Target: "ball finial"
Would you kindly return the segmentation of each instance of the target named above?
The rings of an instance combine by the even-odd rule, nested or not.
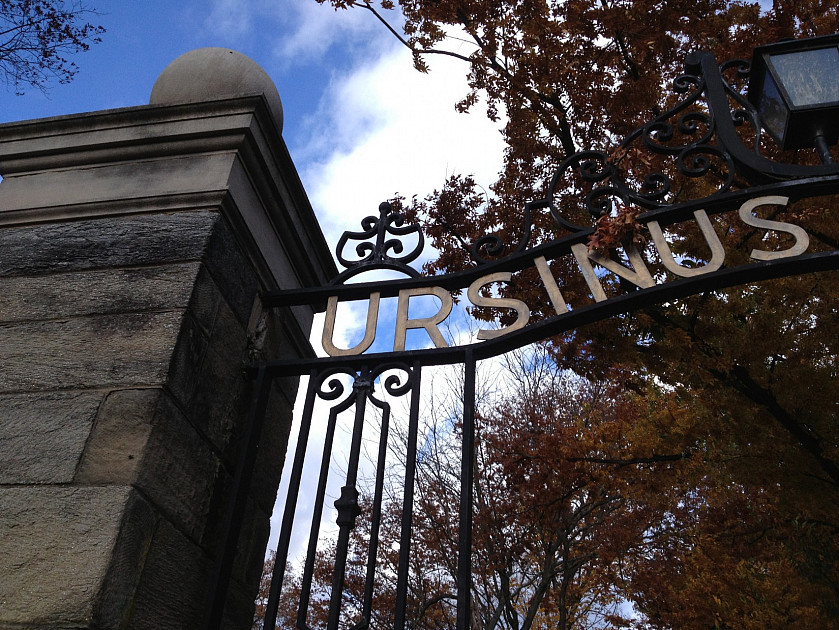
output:
[[[178,57],[166,67],[155,82],[149,99],[150,104],[168,104],[207,101],[262,93],[281,132],[283,120],[282,105],[277,89],[269,75],[254,61],[245,55],[231,49],[210,47],[193,50]]]

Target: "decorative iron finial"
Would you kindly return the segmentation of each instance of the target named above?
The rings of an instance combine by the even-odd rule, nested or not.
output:
[[[352,277],[366,271],[381,269],[386,269],[401,272],[411,277],[419,277],[419,272],[408,264],[416,259],[421,253],[424,247],[424,238],[419,224],[404,225],[405,221],[404,216],[399,212],[395,211],[390,203],[384,202],[379,205],[379,217],[367,216],[361,222],[362,232],[345,231],[339,240],[336,250],[337,259],[346,269],[333,280],[331,284],[340,284]],[[388,238],[388,236],[402,237],[417,234],[417,245],[408,253],[399,257],[404,248],[400,238]],[[354,249],[361,258],[357,260],[348,260],[343,254],[349,240],[362,241]],[[397,256],[390,255],[391,252]]]

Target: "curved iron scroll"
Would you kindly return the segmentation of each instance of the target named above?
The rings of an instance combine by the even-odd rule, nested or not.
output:
[[[408,430],[402,530],[400,538],[400,554],[397,580],[407,583],[410,546],[419,409],[419,394],[421,371],[419,363],[409,364],[397,361],[377,364],[373,367],[348,368],[338,367],[320,372],[313,371],[310,377],[287,497],[264,624],[267,629],[275,626],[291,538],[294,514],[297,506],[305,456],[316,399],[330,404],[311,525],[297,612],[297,628],[308,629],[308,613],[318,542],[339,414],[354,409],[354,417],[349,455],[341,496],[333,503],[337,511],[338,538],[336,543],[328,629],[338,628],[339,620],[354,630],[360,630],[369,626],[375,582],[379,532],[381,524],[384,483],[388,452],[391,412],[390,402],[375,394],[377,380],[387,397],[397,398],[411,395],[411,409]],[[357,482],[363,441],[368,420],[367,407],[368,403],[379,409],[378,440],[364,591],[360,615],[356,621],[341,619],[341,606],[351,533],[361,512]],[[404,596],[397,601],[396,615],[404,619],[406,603]],[[343,381],[348,379],[352,381],[351,389]]]
[[[777,182],[839,174],[837,164],[808,165],[792,164],[775,161],[763,155],[762,148],[768,135],[763,131],[758,113],[743,93],[750,74],[750,63],[742,59],[730,60],[719,66],[711,53],[699,52],[688,55],[685,73],[674,80],[671,91],[680,98],[677,103],[628,135],[616,149],[611,151],[584,150],[567,157],[556,170],[548,186],[545,199],[528,203],[523,215],[524,237],[514,251],[520,251],[527,247],[531,232],[531,209],[547,207],[558,228],[576,233],[590,229],[590,225],[582,225],[568,216],[563,203],[576,204],[579,196],[586,214],[593,220],[610,213],[619,205],[637,207],[645,212],[693,201],[674,186],[675,176],[693,179],[705,178],[715,191],[702,199],[712,200],[735,190]],[[476,264],[487,264],[488,258],[479,255],[477,246],[489,242],[493,245],[487,253],[494,256],[508,250],[497,236],[488,236],[479,240],[472,254]]]
[[[347,231],[340,237],[336,250],[337,259],[346,269],[333,280],[331,284],[339,284],[358,274],[368,271],[382,269],[398,271],[415,278],[420,273],[408,265],[421,254],[424,247],[424,237],[418,224],[406,225],[402,214],[394,210],[390,203],[384,201],[379,207],[379,216],[366,216],[361,223],[363,230],[359,232]],[[400,256],[404,249],[402,241],[397,238],[388,238],[388,236],[402,237],[416,234],[417,242],[411,251]],[[361,257],[357,260],[347,259],[343,253],[349,241],[360,241],[354,250]]]

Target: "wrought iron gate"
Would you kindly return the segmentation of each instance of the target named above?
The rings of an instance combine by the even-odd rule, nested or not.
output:
[[[326,431],[298,606],[297,629],[309,628],[308,614],[319,532],[338,414],[354,413],[348,461],[340,497],[335,502],[338,528],[327,629],[368,627],[376,583],[387,439],[392,412],[388,399],[405,397],[409,407],[393,627],[405,629],[420,409],[420,389],[424,370],[432,366],[463,364],[464,375],[456,596],[458,630],[470,627],[473,465],[476,367],[480,361],[604,318],[695,294],[787,275],[839,269],[839,251],[808,252],[808,236],[800,227],[756,218],[750,212],[760,204],[785,205],[787,201],[837,192],[839,165],[798,166],[774,162],[760,154],[762,130],[758,115],[729,74],[741,80],[748,76],[749,63],[739,60],[719,66],[709,53],[689,57],[687,73],[675,81],[674,90],[684,96],[678,104],[627,137],[621,148],[637,147],[670,160],[673,175],[702,178],[714,170],[717,190],[710,196],[674,203],[670,175],[663,171],[643,174],[619,170],[613,155],[588,150],[569,157],[556,171],[545,198],[525,205],[521,241],[508,247],[493,236],[482,239],[472,247],[473,267],[460,273],[424,277],[408,265],[420,255],[424,240],[417,225],[405,225],[403,216],[384,203],[377,216],[364,218],[361,232],[346,232],[338,243],[338,259],[346,268],[330,286],[265,295],[264,303],[271,308],[307,304],[328,312],[324,344],[334,356],[249,366],[255,385],[249,427],[235,481],[237,494],[227,518],[227,540],[217,563],[209,627],[218,628],[242,518],[244,489],[248,487],[272,379],[305,375],[309,376],[298,440],[290,475],[265,625],[274,628],[301,485],[306,449],[318,400],[330,405],[325,418]],[[557,314],[535,322],[509,326],[486,334],[484,340],[452,347],[435,339],[434,328],[446,314],[446,293],[508,280],[527,267],[536,267]],[[643,259],[628,251],[632,269],[586,250],[593,228],[579,226],[564,216],[557,199],[570,190],[567,178],[573,175],[590,215],[597,217],[610,210],[612,201],[644,210],[637,220],[649,228],[657,250],[677,279],[662,282],[642,274]],[[362,606],[357,618],[343,619],[341,607],[351,532],[362,509],[359,503],[358,475],[366,416],[371,407],[378,409],[380,426]],[[754,262],[725,269],[724,256],[708,216],[735,210],[749,226],[786,232],[795,238],[795,246],[781,252],[751,252]],[[660,226],[688,220],[698,222],[715,257],[704,268],[684,269],[668,250]],[[366,339],[353,350],[340,350],[332,345],[331,333],[338,301],[369,300]],[[573,255],[592,290],[593,302],[568,309],[546,261]],[[399,298],[399,323],[394,352],[363,353],[372,345],[379,299]],[[535,244],[529,243],[533,214],[549,213],[567,236]],[[599,281],[593,263],[624,276],[634,289],[609,298],[598,292]],[[436,295],[444,303],[436,317],[409,320],[407,310],[409,298],[418,295]],[[404,351],[405,328],[425,328],[438,347]],[[365,272],[382,269],[403,272],[405,279],[358,283],[346,282]],[[746,125],[755,144],[748,148],[735,127]],[[346,259],[344,249],[354,241],[357,259]],[[402,239],[415,239],[407,254]]]

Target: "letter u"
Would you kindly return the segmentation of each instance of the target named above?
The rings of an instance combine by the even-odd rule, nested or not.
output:
[[[330,296],[328,300],[322,337],[322,347],[329,356],[348,356],[361,354],[370,347],[375,339],[379,308],[380,292],[373,292],[368,302],[368,308],[365,335],[360,343],[350,349],[342,349],[334,346],[333,339],[338,300],[338,296]]]
[[[693,213],[697,223],[711,251],[711,259],[705,266],[693,268],[685,267],[677,263],[657,221],[649,221],[647,225],[651,236],[661,258],[664,267],[675,275],[683,277],[691,277],[714,272],[721,268],[725,258],[725,251],[707,215],[704,210],[698,210]]]

